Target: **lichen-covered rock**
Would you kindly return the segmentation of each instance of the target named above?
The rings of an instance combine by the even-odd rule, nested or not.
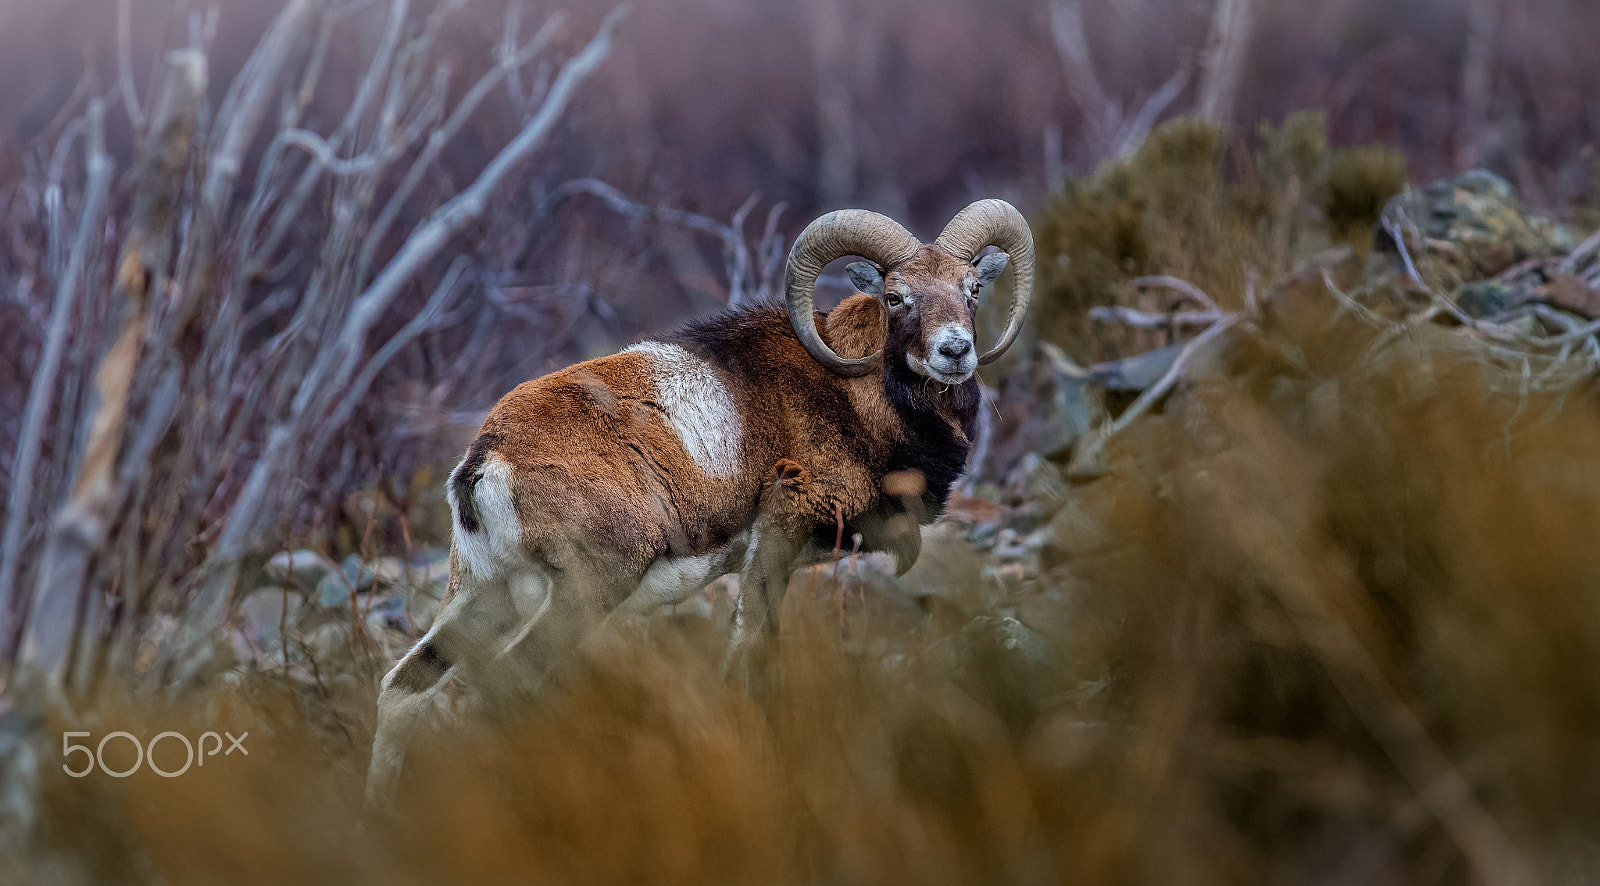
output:
[[[1426,282],[1441,289],[1453,290],[1466,283],[1494,276],[1520,262],[1562,254],[1573,249],[1573,238],[1563,225],[1529,212],[1516,198],[1509,182],[1487,170],[1472,170],[1393,198],[1384,209],[1384,222],[1398,232]],[[1395,241],[1382,227],[1377,233],[1380,247],[1397,252]]]

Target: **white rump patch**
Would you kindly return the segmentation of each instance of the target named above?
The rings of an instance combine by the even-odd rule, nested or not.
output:
[[[480,525],[478,532],[469,532],[461,524],[455,483],[447,484],[447,494],[455,521],[455,540],[458,553],[472,574],[481,579],[491,579],[500,575],[505,565],[522,563],[521,543],[522,529],[512,501],[510,465],[492,454],[482,465],[473,489]]]
[[[656,398],[665,413],[667,422],[697,466],[709,477],[725,478],[737,475],[742,467],[742,426],[737,408],[729,392],[711,365],[677,345],[658,342],[645,342],[629,347],[624,351],[648,355],[656,390]]]

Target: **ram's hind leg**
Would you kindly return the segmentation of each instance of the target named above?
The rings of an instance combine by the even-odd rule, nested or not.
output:
[[[436,695],[444,686],[452,668],[431,644],[425,641],[415,646],[383,679],[377,706],[377,721],[366,785],[366,797],[369,808],[385,810],[392,808],[407,750],[417,730],[428,721],[436,705]]]
[[[538,689],[555,668],[570,657],[577,644],[598,624],[605,594],[605,574],[586,566],[570,566],[561,570],[547,569],[513,582],[512,591],[520,621],[488,664],[481,679],[492,688],[497,699],[516,699],[525,697]]]
[[[480,579],[462,566],[452,550],[450,584],[444,601],[429,631],[383,679],[377,706],[377,722],[367,782],[368,806],[386,809],[392,804],[407,751],[418,729],[429,721],[437,705],[437,696],[453,673],[464,672],[469,682],[484,670],[505,631],[516,622],[516,613],[506,578]]]

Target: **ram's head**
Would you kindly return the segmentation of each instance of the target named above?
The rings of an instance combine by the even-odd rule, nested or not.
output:
[[[908,372],[946,384],[960,384],[970,379],[978,365],[995,361],[1015,340],[1028,307],[1034,275],[1033,241],[1026,221],[1014,207],[998,198],[976,201],[956,215],[933,243],[924,245],[899,224],[878,213],[862,210],[841,210],[822,216],[802,231],[790,253],[786,281],[789,315],[798,337],[815,360],[842,376],[861,376],[875,369],[884,360],[890,372]],[[848,270],[855,288],[878,299],[888,320],[882,352],[858,358],[840,357],[822,338],[815,325],[813,288],[817,277],[828,263],[844,256],[859,256],[869,261],[852,263]],[[1015,272],[1013,298],[1007,326],[994,348],[979,357],[974,344],[974,322],[982,288],[997,278],[1009,259]],[[1000,252],[978,255],[991,244]]]

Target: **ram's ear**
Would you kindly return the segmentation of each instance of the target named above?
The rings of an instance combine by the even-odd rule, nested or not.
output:
[[[980,287],[988,286],[998,278],[1008,262],[1008,256],[1001,252],[993,252],[978,259],[973,263],[978,273]]]
[[[849,264],[846,269],[854,287],[860,292],[877,297],[883,296],[885,291],[884,277],[882,272],[874,263],[862,261]]]

